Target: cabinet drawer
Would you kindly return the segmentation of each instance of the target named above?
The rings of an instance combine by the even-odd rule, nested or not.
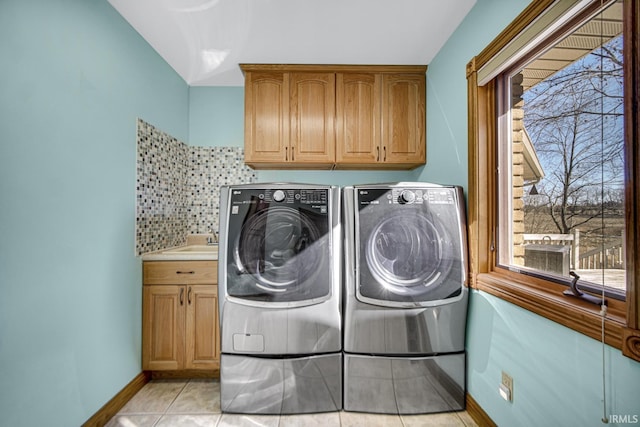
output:
[[[148,285],[177,284],[217,284],[218,265],[217,261],[147,261],[143,263],[143,284]]]

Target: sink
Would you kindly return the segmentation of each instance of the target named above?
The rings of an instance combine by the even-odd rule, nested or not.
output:
[[[181,261],[214,260],[218,260],[218,245],[216,244],[212,245],[199,244],[195,245],[190,245],[180,246],[143,254],[142,259],[146,261]]]
[[[169,250],[171,252],[218,252],[218,245],[188,245],[190,246],[186,246],[173,249]]]
[[[191,245],[182,247],[174,248],[163,251],[163,253],[167,254],[182,253],[218,253],[218,245],[216,244],[214,245]]]

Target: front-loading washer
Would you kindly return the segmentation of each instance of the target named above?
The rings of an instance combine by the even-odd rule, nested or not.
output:
[[[219,311],[221,330],[221,411],[226,412],[262,414],[290,414],[341,410],[342,405],[341,284],[341,255],[340,188],[332,186],[276,183],[227,186],[221,188],[221,204],[219,256]]]
[[[461,187],[407,182],[387,184],[352,186],[343,188],[345,250],[344,299],[344,410],[354,411],[401,414],[411,414],[463,410],[465,403],[465,339],[468,292],[467,287],[466,226],[463,193]]]

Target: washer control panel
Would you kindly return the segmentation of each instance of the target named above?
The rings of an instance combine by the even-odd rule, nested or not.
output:
[[[280,188],[279,187],[259,189],[253,188],[237,188],[232,190],[230,202],[232,215],[239,214],[243,209],[242,207],[254,206],[253,210],[258,210],[267,209],[271,207],[281,206],[296,209],[302,208],[315,211],[322,214],[328,213],[329,207],[329,189],[314,189]]]
[[[286,189],[234,189],[232,193],[232,203],[251,203],[257,201],[265,203],[288,204],[328,204],[328,189]]]

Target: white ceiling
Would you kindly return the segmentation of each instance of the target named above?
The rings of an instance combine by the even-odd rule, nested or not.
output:
[[[428,65],[477,0],[107,0],[126,19],[190,86],[243,86],[244,79],[238,63],[319,64],[373,64]]]

